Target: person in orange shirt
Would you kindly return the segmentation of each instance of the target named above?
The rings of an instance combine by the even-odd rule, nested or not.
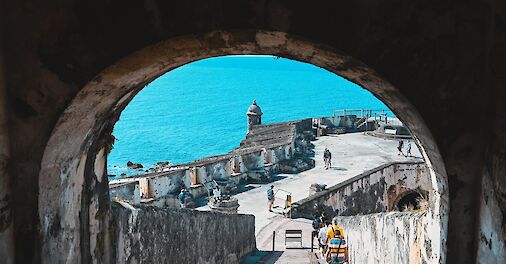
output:
[[[332,225],[329,228],[327,232],[327,245],[331,238],[344,237],[344,229],[337,225],[337,220],[335,217],[332,221]]]
[[[338,264],[339,263],[343,263],[348,260],[348,255],[346,242],[344,239],[344,229],[337,225],[337,218],[332,219],[332,225],[328,228],[327,235],[327,242],[326,240],[327,250],[325,256],[328,262],[332,264],[334,263]]]

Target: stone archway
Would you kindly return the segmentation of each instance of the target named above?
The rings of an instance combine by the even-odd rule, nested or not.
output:
[[[405,205],[409,203],[415,206],[414,207],[413,209],[419,210],[421,206],[421,205],[418,199],[425,199],[427,195],[427,192],[422,190],[416,189],[412,189],[414,190],[405,190],[401,193],[397,195],[397,196],[392,202],[391,207],[390,205],[391,210],[395,210],[402,211],[402,209]]]
[[[343,77],[370,91],[392,109],[413,133],[429,168],[435,191],[431,195],[431,212],[433,217],[438,220],[433,228],[441,228],[433,245],[441,249],[441,262],[444,262],[446,227],[448,216],[448,198],[446,172],[441,156],[429,130],[415,108],[406,99],[401,92],[364,64],[338,51],[322,45],[281,32],[261,31],[216,31],[206,34],[185,36],[168,40],[145,48],[126,57],[105,69],[82,89],[59,119],[47,144],[42,161],[39,182],[39,213],[43,248],[41,253],[44,262],[88,262],[92,259],[99,259],[103,262],[108,262],[112,257],[107,253],[113,251],[109,248],[108,221],[109,204],[106,173],[106,163],[107,147],[112,128],[122,110],[145,85],[164,73],[187,63],[204,58],[226,55],[267,54],[275,55],[313,64]]]

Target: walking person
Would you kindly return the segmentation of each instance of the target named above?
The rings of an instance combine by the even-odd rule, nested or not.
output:
[[[328,164],[327,169],[330,169],[331,167],[332,161],[331,163],[332,155],[330,151],[330,150],[327,149],[328,154],[327,155],[327,162]]]
[[[325,168],[326,170],[330,168],[331,166],[331,152],[326,148],[324,152],[324,156]]]
[[[187,196],[186,191],[186,189],[184,188],[182,188],[178,196],[178,200],[180,201],[180,207],[182,208],[186,208],[186,202],[185,204],[186,194]]]
[[[274,190],[273,191],[274,186],[272,184],[268,190],[267,189],[267,194],[268,204],[269,212],[272,212],[272,207],[275,199]]]
[[[214,190],[213,191],[213,196],[215,200],[216,201],[220,201],[221,199],[221,191],[219,187],[220,186],[216,186]]]
[[[319,248],[321,252],[321,253],[323,257],[325,253],[327,248],[326,245],[327,238],[327,233],[330,226],[330,222],[329,220],[325,220],[322,226],[319,231],[318,238]]]
[[[321,219],[320,217],[317,217],[313,220],[312,225],[313,229],[312,233],[312,237],[318,238],[319,230],[320,229],[322,224]]]
[[[328,169],[327,164],[328,166],[328,154],[329,152],[327,148],[325,148],[323,155],[324,161],[324,165],[325,169]]]
[[[340,264],[344,263],[348,261],[348,255],[346,242],[344,240],[344,232],[342,228],[337,224],[337,218],[332,218],[332,225],[329,226],[327,233],[327,238],[326,242],[327,248],[325,256],[326,259],[329,264]]]
[[[399,140],[397,148],[398,150],[398,155],[402,155],[401,154],[404,156],[405,156],[402,149],[403,149],[404,142],[401,140]]]
[[[411,141],[408,141],[407,146],[407,151],[406,156],[411,157],[412,157],[411,150]]]

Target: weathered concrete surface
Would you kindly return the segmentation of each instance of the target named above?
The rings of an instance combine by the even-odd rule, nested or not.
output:
[[[310,252],[311,244],[312,220],[300,218],[301,219],[288,219],[281,216],[275,216],[268,225],[263,228],[261,232],[257,236],[257,246],[258,250],[269,252],[272,251],[273,236],[273,232],[275,232],[275,253],[274,253],[262,260],[262,263],[271,264],[275,263],[282,264],[305,264],[310,263]],[[302,230],[302,246],[297,242],[285,244],[285,230],[288,229]],[[314,241],[314,248],[318,246],[316,239]]]
[[[480,220],[481,224],[479,230],[480,241],[478,251],[476,262],[479,263],[486,263],[493,264],[506,263],[505,234],[506,231],[504,225],[504,215],[501,213],[499,199],[498,194],[493,190],[493,186],[489,172],[485,172],[482,183],[483,187],[483,191],[481,194],[481,203]]]
[[[112,219],[114,228],[115,248],[114,263],[175,263],[216,264],[235,264],[242,258],[256,249],[254,222],[254,216],[250,215],[226,214],[210,212],[202,212],[185,209],[162,209],[151,207],[135,209],[127,204],[123,205],[112,203],[113,215]]]
[[[418,213],[408,213],[393,212],[389,213],[383,213],[360,216],[337,216],[339,225],[343,228],[348,241],[351,263],[386,264],[397,263],[402,264],[435,263],[439,263],[440,259],[440,253],[438,249],[433,247],[434,243],[431,239],[432,235],[431,224],[432,219],[424,214]]]
[[[420,193],[424,198],[428,199],[427,194],[432,191],[432,187],[426,166],[423,161],[406,161],[404,162],[394,162],[385,164],[356,176],[333,186],[324,191],[319,192],[297,202],[292,209],[292,217],[303,217],[312,218],[320,215],[325,212],[329,215],[338,215],[349,216],[353,215],[385,212],[395,210],[398,202],[405,194],[415,191]]]
[[[433,182],[443,197],[437,205],[442,223],[450,223],[441,233],[442,245],[448,245],[448,263],[470,263],[475,261],[480,243],[480,193],[494,193],[498,203],[493,216],[505,216],[506,173],[504,168],[506,144],[506,91],[504,87],[506,72],[506,3],[502,0],[437,1],[362,0],[352,1],[315,0],[309,4],[305,1],[156,1],[109,1],[83,0],[47,2],[28,1],[3,1],[1,11],[9,117],[11,155],[9,171],[13,187],[13,206],[17,262],[53,262],[53,256],[75,250],[73,262],[85,261],[89,250],[86,244],[69,238],[88,237],[88,221],[82,222],[77,215],[89,209],[90,203],[78,201],[96,188],[83,188],[85,174],[77,174],[78,163],[83,156],[93,161],[101,146],[90,152],[90,146],[98,144],[97,139],[106,136],[119,112],[145,84],[161,74],[182,64],[202,58],[230,54],[273,54],[311,63],[343,76],[370,90],[390,107],[410,129],[424,148],[423,153],[429,165]],[[486,191],[480,187],[485,170],[490,174],[492,187]],[[54,232],[44,232],[44,218]],[[215,31],[231,29],[244,29],[229,33]],[[480,120],[479,125],[471,125],[469,120]],[[55,247],[46,247],[53,242]]]

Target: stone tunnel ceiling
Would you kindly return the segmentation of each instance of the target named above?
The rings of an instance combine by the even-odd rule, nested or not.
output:
[[[229,0],[168,2],[164,1],[114,1],[94,1],[55,2],[50,4],[34,1],[7,1],[2,3],[2,36],[1,41],[9,118],[9,139],[0,143],[10,145],[9,174],[12,181],[13,210],[14,228],[16,256],[19,263],[38,262],[47,256],[40,256],[39,225],[39,175],[43,153],[57,120],[82,88],[100,72],[120,59],[151,44],[178,36],[230,29],[269,30],[287,32],[341,51],[366,64],[400,91],[403,99],[416,109],[438,146],[424,146],[439,150],[446,167],[439,169],[448,173],[450,208],[448,239],[448,262],[472,263],[479,256],[485,257],[500,254],[495,247],[481,249],[480,241],[493,241],[494,246],[504,240],[504,220],[486,224],[476,216],[489,207],[490,216],[501,220],[506,209],[506,133],[505,102],[506,60],[506,3],[500,0],[480,1],[372,1],[368,0],[348,1],[269,1],[242,2]],[[225,39],[219,37],[208,43],[222,46]],[[40,178],[49,185],[57,179]],[[247,39],[252,38],[246,34],[238,36]],[[337,65],[344,69],[352,65]]]

